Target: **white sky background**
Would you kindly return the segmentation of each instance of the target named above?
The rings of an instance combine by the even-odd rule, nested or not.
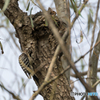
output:
[[[10,37],[9,33],[3,28],[0,28],[0,40],[2,43],[4,51],[4,55],[0,54],[0,81],[8,90],[12,91],[16,94],[20,94],[19,95],[22,99],[23,100],[28,100],[32,94],[33,92],[33,91],[37,90],[37,87],[31,78],[31,80],[28,80],[28,79],[22,70],[18,62],[18,58],[21,53],[15,45]],[[79,22],[78,21],[75,23],[74,30],[75,30],[74,32],[72,28],[72,45],[76,50],[77,54],[77,58],[75,55],[74,49],[73,52],[74,61],[78,59],[80,56],[88,51],[90,47],[88,46],[90,46],[87,41],[85,37],[84,35],[84,37],[82,43],[79,44],[80,48],[79,50],[78,45],[76,42],[76,38],[79,42],[80,40],[79,36],[80,32],[80,29],[83,31],[86,36],[90,44],[91,36],[91,31],[87,37],[87,32],[86,33],[87,27],[87,23],[86,25],[87,19],[86,13],[87,15],[88,13],[89,9],[84,9],[86,10],[82,12],[83,19],[81,16],[79,20],[81,24],[81,27],[79,26]],[[9,94],[1,89],[0,90],[0,100],[4,100],[4,96],[6,99],[7,100],[13,100],[8,98],[10,98]],[[54,0],[42,0],[42,2],[46,9],[51,6],[54,8],[54,4],[52,4],[52,1]],[[76,83],[75,81],[75,86],[78,90],[78,92],[85,92],[84,88],[78,80]],[[83,59],[84,66],[86,67],[82,70],[85,71],[89,68],[87,67],[88,61],[88,56],[89,56],[88,54],[85,58],[85,62]],[[22,0],[18,0],[20,1],[19,4],[20,8],[24,11],[26,11],[25,7],[22,1],[24,1]],[[33,11],[32,13],[34,14],[40,10],[35,6],[31,4],[30,8],[30,10],[32,6],[33,7]],[[27,84],[24,91],[24,88],[21,93],[19,93],[19,89],[22,87],[22,83],[25,84],[27,80]],[[12,25],[10,25],[9,30],[10,32],[14,32],[15,31]],[[81,71],[81,63],[80,63],[75,64],[78,66],[78,70]],[[95,4],[97,0],[90,0],[90,3],[91,1],[96,8],[96,4]],[[42,100],[42,97],[38,96],[35,100]],[[6,25],[5,20],[2,24],[0,18],[0,25]],[[19,46],[19,43],[17,38],[15,38],[15,35],[13,35],[16,41]],[[97,29],[95,32],[97,34],[99,30],[98,26]],[[98,89],[99,96],[100,98],[100,89]],[[75,98],[79,99],[82,97],[76,97]],[[75,78],[71,78],[71,79],[76,80]],[[75,36],[76,33],[77,39]],[[75,89],[72,91],[76,91]],[[30,13],[28,12],[27,12],[28,14]],[[100,86],[97,87],[100,88]],[[73,15],[72,18],[74,17]],[[2,20],[4,19],[3,17]],[[96,10],[95,8],[94,10]],[[1,18],[1,14],[0,16]],[[81,22],[80,20],[81,18]],[[81,54],[80,52],[81,50]],[[27,0],[24,0],[25,1]],[[95,38],[96,40],[96,37]]]

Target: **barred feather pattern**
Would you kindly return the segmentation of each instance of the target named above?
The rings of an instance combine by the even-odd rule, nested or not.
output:
[[[21,67],[28,78],[32,78],[31,77],[29,70],[31,71],[32,70],[31,66],[29,62],[28,56],[24,53],[22,53],[19,57],[19,62]]]

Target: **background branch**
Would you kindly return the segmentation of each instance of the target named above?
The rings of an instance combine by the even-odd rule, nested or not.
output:
[[[21,99],[12,92],[7,89],[2,85],[0,84],[1,89],[2,88],[10,94],[11,94],[14,99],[21,100]]]

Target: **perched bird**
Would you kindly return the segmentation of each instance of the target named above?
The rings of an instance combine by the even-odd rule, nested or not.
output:
[[[22,53],[19,57],[19,62],[21,67],[25,73],[28,78],[32,78],[30,77],[35,75],[34,74],[33,68],[30,64],[28,56],[24,53]]]

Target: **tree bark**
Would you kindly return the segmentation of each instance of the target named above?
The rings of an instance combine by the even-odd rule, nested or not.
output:
[[[58,44],[53,34],[46,24],[46,21],[44,15],[43,16],[42,12],[38,12],[38,13],[32,16],[34,26],[32,29],[30,17],[18,7],[18,0],[11,0],[8,7],[7,8],[4,13],[8,18],[16,30],[16,36],[19,40],[21,47],[22,51],[24,52],[32,58],[32,65],[34,69],[35,73],[37,71],[36,76],[38,77],[33,77],[38,87],[44,82],[44,79],[46,75],[53,55]],[[43,89],[40,94],[43,96],[44,100],[48,100],[52,99],[53,100],[73,100],[74,98],[70,96],[71,89],[70,89],[67,78],[66,77],[64,73],[60,78],[49,84],[45,87]],[[60,55],[59,55],[56,61],[56,63],[51,74],[50,78],[52,78],[55,76],[59,75],[62,70],[64,70],[62,66],[61,59]],[[51,13],[52,18],[54,18],[54,23],[58,29],[61,33],[61,37],[62,36],[64,32],[66,27],[65,23],[61,22],[56,15],[54,15]],[[0,8],[2,9],[4,2],[3,0],[0,0]],[[36,70],[38,69],[38,71]]]

